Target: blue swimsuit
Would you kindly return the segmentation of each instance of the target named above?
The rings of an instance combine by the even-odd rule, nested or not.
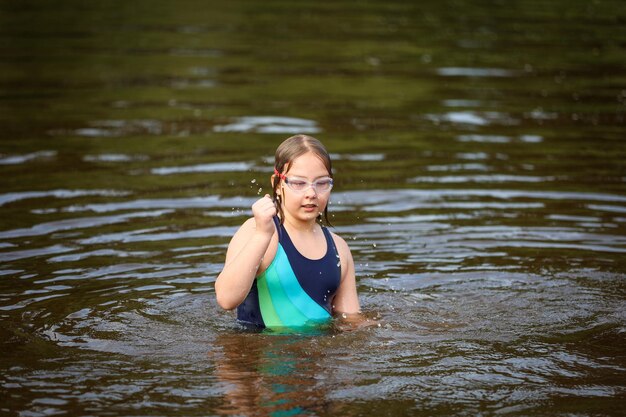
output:
[[[283,225],[279,222],[278,217],[274,217],[279,239],[277,251],[274,259],[265,271],[256,278],[247,297],[237,308],[237,318],[241,323],[258,327],[297,327],[327,323],[331,320],[332,307],[331,303],[340,283],[341,275],[339,256],[330,232],[322,226],[327,245],[326,254],[321,259],[313,260],[305,257],[296,249]]]

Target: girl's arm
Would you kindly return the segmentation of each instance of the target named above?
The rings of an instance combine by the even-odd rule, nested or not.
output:
[[[227,251],[225,265],[222,271],[218,276],[215,283],[216,298],[219,305],[223,308],[229,310],[235,308],[245,299],[248,294],[275,232],[275,227],[272,219],[276,212],[274,204],[267,194],[252,206],[254,217],[245,222],[232,238]]]
[[[373,319],[371,320],[362,314],[360,310],[360,305],[357,292],[355,274],[354,262],[349,248],[343,239],[333,234],[334,240],[340,255],[342,275],[340,286],[333,301],[333,313],[339,318],[338,327],[343,330],[356,329],[373,326],[380,326],[378,321]]]
[[[333,312],[336,314],[357,314],[361,311],[357,292],[353,257],[349,248],[345,241],[337,235],[333,234],[334,241],[340,256],[341,266],[341,280],[340,285],[335,295],[333,302]]]

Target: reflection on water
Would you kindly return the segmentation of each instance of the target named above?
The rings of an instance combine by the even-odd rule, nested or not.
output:
[[[246,133],[253,132],[257,133],[276,134],[297,134],[301,133],[308,134],[315,134],[321,132],[315,121],[289,117],[263,116],[238,117],[234,122],[226,125],[219,125],[214,127],[214,131],[219,132],[239,132]]]
[[[56,156],[57,152],[55,151],[47,151],[39,151],[23,155],[19,155],[7,156],[0,157],[0,165],[7,165],[20,164],[35,160],[47,158],[52,158]]]
[[[184,173],[203,172],[220,172],[249,171],[252,166],[250,163],[240,162],[227,162],[223,163],[202,164],[190,166],[176,167],[170,167],[152,168],[151,173],[159,175],[167,175]]]
[[[624,395],[626,196],[623,60],[623,9],[618,1],[571,3],[462,4],[458,2],[305,2],[298,4],[237,1],[210,5],[189,0],[170,4],[149,2],[5,6],[0,18],[6,41],[0,87],[3,129],[0,145],[0,323],[2,412],[11,415],[476,415],[619,415]],[[284,138],[296,132],[318,135],[332,153],[336,178],[330,209],[335,230],[350,243],[355,260],[361,301],[367,316],[381,325],[347,332],[336,328],[316,334],[247,333],[236,327],[233,314],[221,311],[214,302],[213,281],[220,270],[228,241],[258,196],[268,191],[274,149]]]
[[[437,69],[437,74],[441,76],[451,76],[474,77],[512,77],[520,74],[516,74],[516,71],[506,70],[508,69],[490,68],[481,68],[446,67]]]
[[[222,406],[218,408],[217,413],[225,415],[256,415],[261,407],[268,415],[308,415],[329,412],[326,400],[328,387],[320,386],[318,382],[325,379],[324,374],[330,373],[331,369],[323,369],[327,355],[322,349],[316,348],[319,343],[315,338],[286,337],[278,336],[270,337],[236,334],[226,332],[218,335],[214,342],[215,349],[210,355],[215,363],[216,377],[225,387]],[[245,352],[241,349],[242,345],[246,346]]]
[[[469,125],[484,126],[492,124],[499,124],[510,125],[519,124],[519,121],[506,114],[491,111],[487,112],[458,111],[441,114],[435,114],[427,115],[426,118],[438,125],[442,123],[447,123],[463,125]]]

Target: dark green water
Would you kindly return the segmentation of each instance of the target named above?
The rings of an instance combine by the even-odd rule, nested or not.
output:
[[[622,1],[299,1],[139,1],[0,1],[0,414],[28,416],[388,415],[622,415],[626,402],[626,8]],[[380,318],[380,328],[313,335],[244,334],[236,329],[233,315],[216,307],[213,287],[230,236],[250,213],[250,204],[267,189],[275,146],[296,131],[319,137],[333,153],[336,179],[330,210],[336,231],[350,243],[356,264],[361,302],[367,316]]]

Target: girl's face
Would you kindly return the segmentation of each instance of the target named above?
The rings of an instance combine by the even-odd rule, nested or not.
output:
[[[307,186],[305,190],[298,192],[291,189],[283,179],[281,187],[283,210],[286,218],[290,217],[298,221],[314,221],[320,213],[323,213],[328,203],[330,195],[330,190],[324,191],[316,190],[315,187]],[[329,174],[322,160],[315,154],[311,152],[307,152],[293,160],[287,167],[286,172],[287,181],[292,178],[298,177],[312,183],[321,179],[329,178]]]

